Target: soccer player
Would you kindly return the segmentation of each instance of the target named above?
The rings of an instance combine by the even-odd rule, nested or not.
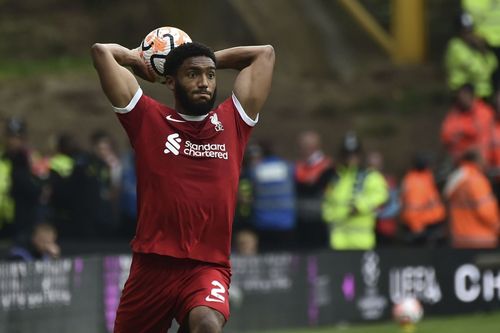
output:
[[[202,44],[194,42],[175,47],[167,56],[166,65],[167,70],[166,85],[174,95],[176,106],[172,109],[145,95],[128,67],[138,76],[149,81],[155,80],[139,56],[138,52],[116,44],[95,44],[91,50],[94,65],[98,73],[103,91],[111,103],[135,150],[138,181],[138,222],[135,236],[132,242],[133,258],[129,277],[122,293],[115,323],[115,333],[166,332],[174,317],[180,325],[180,332],[220,332],[229,316],[228,291],[230,280],[230,242],[240,168],[247,141],[270,90],[275,57],[272,46],[241,46],[213,52]],[[216,93],[216,69],[234,69],[239,71],[234,83],[232,94],[213,110]]]

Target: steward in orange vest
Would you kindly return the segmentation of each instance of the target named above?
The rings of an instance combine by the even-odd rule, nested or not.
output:
[[[320,136],[316,131],[308,130],[301,133],[298,138],[298,145],[300,156],[295,165],[295,180],[297,200],[297,242],[300,248],[305,249],[314,249],[325,248],[329,246],[329,232],[327,226],[323,221],[321,207],[325,192],[328,185],[335,176],[335,170],[332,158],[324,153],[321,146],[321,140]]]
[[[424,243],[436,241],[437,233],[436,226],[444,222],[446,214],[445,208],[438,191],[432,171],[428,167],[428,162],[426,158],[422,156],[416,156],[413,167],[407,172],[402,181],[401,188],[400,197],[402,209],[400,215],[401,221],[408,230],[410,237],[409,241],[412,243]]]
[[[449,204],[450,212],[450,227],[452,246],[458,248],[497,248],[500,226],[497,201],[492,191],[491,186],[487,178],[481,169],[481,159],[479,155],[476,151],[469,151],[465,153],[460,162],[459,168],[450,175],[445,186],[444,193]]]
[[[494,94],[493,98],[494,116],[494,120],[491,125],[491,139],[489,147],[488,156],[488,169],[487,173],[489,177],[492,184],[494,194],[499,201],[500,197],[500,90]]]
[[[493,111],[491,107],[481,100],[474,97],[474,89],[470,84],[466,84],[456,91],[454,103],[443,121],[441,129],[441,140],[447,151],[452,157],[455,162],[468,150],[472,148],[479,148],[483,158],[486,158],[491,139],[491,125],[493,121]]]

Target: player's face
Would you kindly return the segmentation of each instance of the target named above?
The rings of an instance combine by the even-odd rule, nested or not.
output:
[[[187,58],[178,70],[175,82],[175,88],[174,92],[177,99],[186,113],[196,115],[204,115],[211,111],[215,101],[216,93],[216,69],[213,60],[208,57],[202,56]]]

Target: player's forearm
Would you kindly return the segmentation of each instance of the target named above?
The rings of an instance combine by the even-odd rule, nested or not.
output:
[[[138,54],[135,50],[131,50],[118,44],[103,44],[97,43],[92,46],[92,57],[95,63],[104,58],[108,57],[112,57],[119,65],[129,67],[133,67],[138,65],[141,61],[141,60]]]
[[[274,48],[270,45],[262,45],[258,46],[244,46],[236,47],[225,49],[215,52],[217,63],[217,69],[232,69],[241,70],[249,66],[255,61],[260,58],[267,58],[270,60],[274,59]]]

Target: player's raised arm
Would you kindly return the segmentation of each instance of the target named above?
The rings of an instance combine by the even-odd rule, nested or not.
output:
[[[268,45],[260,46],[243,46],[226,49],[215,52],[218,69],[235,69],[240,71],[235,81],[233,91],[236,96],[243,107],[248,116],[254,119],[260,111],[269,93],[272,80],[275,57],[273,46]]]
[[[93,62],[99,76],[102,88],[112,105],[116,107],[126,107],[139,88],[138,83],[134,75],[125,67],[129,67],[133,70],[135,74],[149,81],[154,81],[153,76],[148,70],[145,64],[141,59],[137,50],[131,50],[117,44],[101,44],[97,43],[92,46],[91,51]]]

